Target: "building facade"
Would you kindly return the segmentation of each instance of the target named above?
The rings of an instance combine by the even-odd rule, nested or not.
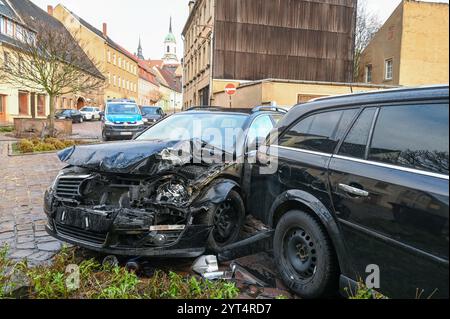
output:
[[[28,0],[2,0],[0,3],[0,53],[2,62],[7,60],[7,55],[12,53],[11,50],[16,50],[23,38],[25,34],[33,34],[37,28],[35,28],[36,24],[55,29],[55,32],[64,34],[67,33],[67,37],[72,38],[70,34],[60,22],[51,16]],[[14,118],[29,118],[46,119],[50,112],[50,101],[48,96],[45,92],[29,88],[32,86],[17,87],[17,84],[5,83],[0,78],[0,123],[12,123]],[[75,108],[89,103],[93,105],[100,101],[104,92],[100,89],[93,91],[56,97],[56,109],[65,108]],[[90,61],[86,54],[85,65],[89,65]],[[99,78],[103,78],[99,71],[95,70]],[[78,49],[80,50],[79,54],[84,54],[80,46]],[[96,68],[92,64],[90,71]]]
[[[404,0],[396,9],[361,55],[359,81],[369,83],[408,86],[439,84],[446,84],[449,80],[449,4]]]
[[[237,87],[237,93],[231,97],[224,91],[224,86],[231,82],[226,80],[216,80],[214,92],[214,106],[229,106],[231,101],[231,107],[236,108],[260,106],[264,105],[271,106],[277,106],[288,109],[295,105],[305,103],[313,99],[330,96],[356,93],[379,90],[394,88],[393,86],[367,84],[361,83],[320,82],[271,79],[241,83],[236,82],[234,83]]]
[[[184,107],[213,104],[215,81],[224,80],[243,82],[273,78],[308,81],[352,82],[354,37],[356,17],[356,1],[348,0],[329,0],[311,1],[301,0],[279,1],[237,0],[198,0],[189,2],[190,14],[183,31],[185,41],[184,64]]]
[[[54,8],[49,6],[48,10],[50,14],[57,18],[82,45],[87,55],[94,61],[100,65],[100,69],[106,79],[106,84],[103,97],[102,106],[108,99],[119,98],[126,98],[138,101],[139,71],[137,57],[129,52],[111,39],[108,35],[106,22],[104,23],[101,31],[93,26],[61,4]]]
[[[157,80],[153,70],[152,70],[144,60],[139,60],[139,76],[138,101],[137,103],[142,106],[147,106],[156,105],[160,101],[162,96],[160,92],[160,85]]]

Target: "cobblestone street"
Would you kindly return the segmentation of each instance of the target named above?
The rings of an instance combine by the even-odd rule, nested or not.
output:
[[[46,218],[43,209],[43,195],[46,189],[54,179],[58,172],[64,165],[57,159],[56,154],[51,154],[8,157],[8,142],[0,142],[0,215],[0,245],[8,244],[10,248],[10,258],[18,260],[27,258],[30,264],[34,265],[47,262],[61,247],[61,243],[45,233]]]

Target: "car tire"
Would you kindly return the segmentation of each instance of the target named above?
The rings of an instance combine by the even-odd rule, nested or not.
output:
[[[104,142],[108,142],[109,140],[109,139],[106,135],[104,131],[102,131],[102,139]]]
[[[82,117],[81,116],[78,123],[82,124],[84,121]]]
[[[326,231],[320,222],[305,212],[297,210],[293,210],[285,214],[278,223],[275,231],[273,248],[274,252],[275,262],[282,279],[289,288],[301,297],[306,299],[325,298],[337,295],[339,274],[337,261],[335,251]]]
[[[245,207],[241,196],[235,191],[231,191],[225,201],[219,204],[214,204],[210,205],[208,212],[202,215],[197,222],[197,224],[214,226],[207,242],[207,249],[216,253],[221,252],[225,246],[229,245],[237,241],[241,230],[245,221]]]

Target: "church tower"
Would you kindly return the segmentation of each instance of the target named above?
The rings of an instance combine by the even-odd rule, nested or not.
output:
[[[172,18],[170,18],[169,32],[164,41],[164,55],[162,59],[164,64],[168,65],[179,64],[179,62],[177,56],[176,48],[177,48],[176,38],[172,30]]]
[[[145,59],[143,55],[143,52],[141,43],[141,39],[139,37],[139,44],[137,52],[137,57],[142,60],[146,60]]]

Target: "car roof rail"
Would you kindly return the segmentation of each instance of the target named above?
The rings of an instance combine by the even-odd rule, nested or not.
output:
[[[204,106],[194,106],[196,107],[191,107],[185,110],[188,111],[220,111],[224,109],[218,107]]]
[[[288,110],[275,106],[258,106],[254,108],[253,108],[251,112],[253,113],[262,112],[277,112],[285,114],[288,113]]]

